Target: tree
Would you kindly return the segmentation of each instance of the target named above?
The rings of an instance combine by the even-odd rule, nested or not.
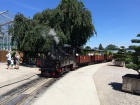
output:
[[[35,41],[37,41],[33,39],[37,37],[36,36],[32,36],[34,32],[30,33],[32,30],[33,32],[33,29],[35,25],[34,25],[32,20],[28,18],[26,18],[23,14],[19,13],[18,13],[15,15],[14,24],[10,27],[9,32],[10,33],[12,34],[12,42],[13,44],[15,40],[16,41],[18,50],[25,51],[29,51],[33,49],[32,46],[33,48]],[[34,43],[30,43],[33,42],[34,42]]]
[[[132,69],[137,71],[140,77],[140,64],[139,66],[140,62],[140,45],[136,46],[131,46],[129,47],[135,50],[135,51],[132,55],[132,59],[131,57],[132,62],[131,63],[126,65],[127,68]],[[140,43],[140,39],[132,39],[131,42],[134,43]],[[140,37],[140,34],[138,34],[137,37]]]
[[[124,46],[121,46],[118,50],[118,51],[115,55],[114,53],[113,59],[114,57],[116,61],[125,61],[126,57],[127,59],[127,54]]]
[[[55,29],[56,34],[59,40],[59,45],[61,45],[67,42],[67,39],[66,34],[65,36],[61,28],[59,23],[61,23],[61,21],[62,17],[59,17],[58,10],[56,9],[48,9],[44,10],[42,13],[38,13],[34,15],[33,20],[37,22],[37,24],[39,24],[44,27],[41,31],[47,35],[47,39],[48,37],[48,31],[46,31],[46,29],[47,27]],[[46,45],[48,45],[46,49],[48,49],[50,44],[51,43],[47,43],[48,41],[46,43]],[[49,40],[50,42],[50,39]],[[45,49],[45,46],[44,47]]]
[[[36,13],[33,17],[33,19],[26,18],[23,14],[20,13],[16,14],[13,26],[9,29],[9,33],[11,33],[13,35],[12,40],[12,42],[16,41],[18,50],[25,51],[31,51],[42,52],[46,51],[50,48],[50,44],[51,44],[53,39],[52,37],[48,35],[50,29],[54,29],[58,38],[59,42],[58,46],[66,43],[71,45],[74,46],[80,47],[84,45],[88,40],[89,38],[95,34],[96,34],[96,31],[93,24],[92,23],[92,19],[90,11],[86,9],[83,3],[83,2],[76,0],[62,0],[58,6],[54,9],[46,9],[39,13]]]
[[[118,47],[112,44],[110,44],[104,49],[109,50],[117,50],[118,48]]]
[[[92,48],[90,46],[86,46],[85,49],[90,50]]]
[[[17,46],[18,48],[19,49],[20,49],[21,41],[24,39],[26,28],[27,23],[26,25],[26,19],[23,14],[17,13],[15,17],[13,26],[11,27],[10,28],[9,32],[12,33],[12,43],[15,39],[18,44]]]
[[[55,23],[63,32],[66,36],[68,40],[67,43],[73,46],[81,47],[82,46],[87,42],[89,38],[95,34],[96,34],[96,31],[93,24],[92,23],[92,17],[90,11],[87,9],[85,7],[83,3],[83,2],[76,0],[62,0],[61,2],[56,9],[57,11],[54,17],[56,18],[52,20],[54,20],[56,21]],[[58,18],[60,20],[58,21]]]
[[[19,13],[17,13],[15,17],[13,26],[9,29],[9,33],[12,33],[13,37],[12,38],[12,42],[16,41],[17,42],[17,46],[18,50],[23,51],[30,51],[43,52],[47,51],[50,47],[50,42],[51,44],[53,39],[52,36],[48,35],[49,31],[52,28],[49,25],[49,24],[48,20],[44,21],[41,19],[43,19],[42,14],[37,13],[34,17],[33,19],[29,19],[25,17],[24,16],[23,14]],[[61,32],[57,30],[56,31],[57,35],[62,43],[66,38],[65,39],[63,32]],[[46,14],[50,12],[51,11],[46,10],[47,12],[44,13],[44,10],[43,12],[44,16],[46,16],[45,13],[47,13]]]
[[[99,50],[104,50],[103,46],[102,45],[101,43],[99,46]]]

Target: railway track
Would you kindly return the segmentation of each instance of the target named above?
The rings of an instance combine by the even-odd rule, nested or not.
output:
[[[41,91],[42,90],[46,89],[51,85],[57,80],[59,79],[55,78],[38,78],[38,79],[31,81],[30,82],[19,87],[1,96],[0,97],[0,105],[28,105],[26,104],[25,104],[28,99],[29,102],[28,98],[36,96],[37,93],[38,95]],[[45,89],[42,89],[43,88]]]

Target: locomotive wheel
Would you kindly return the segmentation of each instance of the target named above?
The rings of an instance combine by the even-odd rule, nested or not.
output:
[[[74,70],[73,69],[73,65],[70,65],[70,71]]]

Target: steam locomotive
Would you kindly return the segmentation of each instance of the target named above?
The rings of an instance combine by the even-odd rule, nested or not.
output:
[[[53,44],[52,46],[51,44],[51,50],[46,53],[46,58],[41,60],[40,66],[41,76],[50,77],[59,77],[63,74],[70,71],[71,70],[72,70],[78,66],[87,64],[91,64],[105,61],[111,61],[112,59],[112,55],[108,55],[103,52],[105,51],[97,50],[99,51],[91,50],[85,50],[78,48],[73,47],[69,45],[65,45],[62,47],[58,48],[54,48]],[[83,52],[81,51],[85,52],[87,52],[82,55],[81,56],[80,52]],[[96,56],[95,52],[99,52],[98,53]]]

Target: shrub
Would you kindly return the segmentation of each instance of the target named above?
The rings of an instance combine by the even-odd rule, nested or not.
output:
[[[126,64],[126,68],[132,69],[137,71],[138,69],[139,71],[139,66],[135,64]]]
[[[127,59],[127,54],[125,48],[123,47],[121,47],[116,54],[113,55],[113,57],[115,60],[116,61],[125,61],[126,57]]]
[[[130,64],[132,61],[133,60],[129,57],[125,59],[125,64]]]
[[[130,55],[132,55],[131,59],[132,61],[133,62],[128,62],[130,63],[126,65],[126,68],[132,69],[137,71],[140,77],[140,46],[130,46],[129,48],[133,49],[136,51]],[[132,39],[131,42],[134,43],[140,43],[140,40],[138,39]],[[137,37],[140,37],[140,34],[138,34]]]

